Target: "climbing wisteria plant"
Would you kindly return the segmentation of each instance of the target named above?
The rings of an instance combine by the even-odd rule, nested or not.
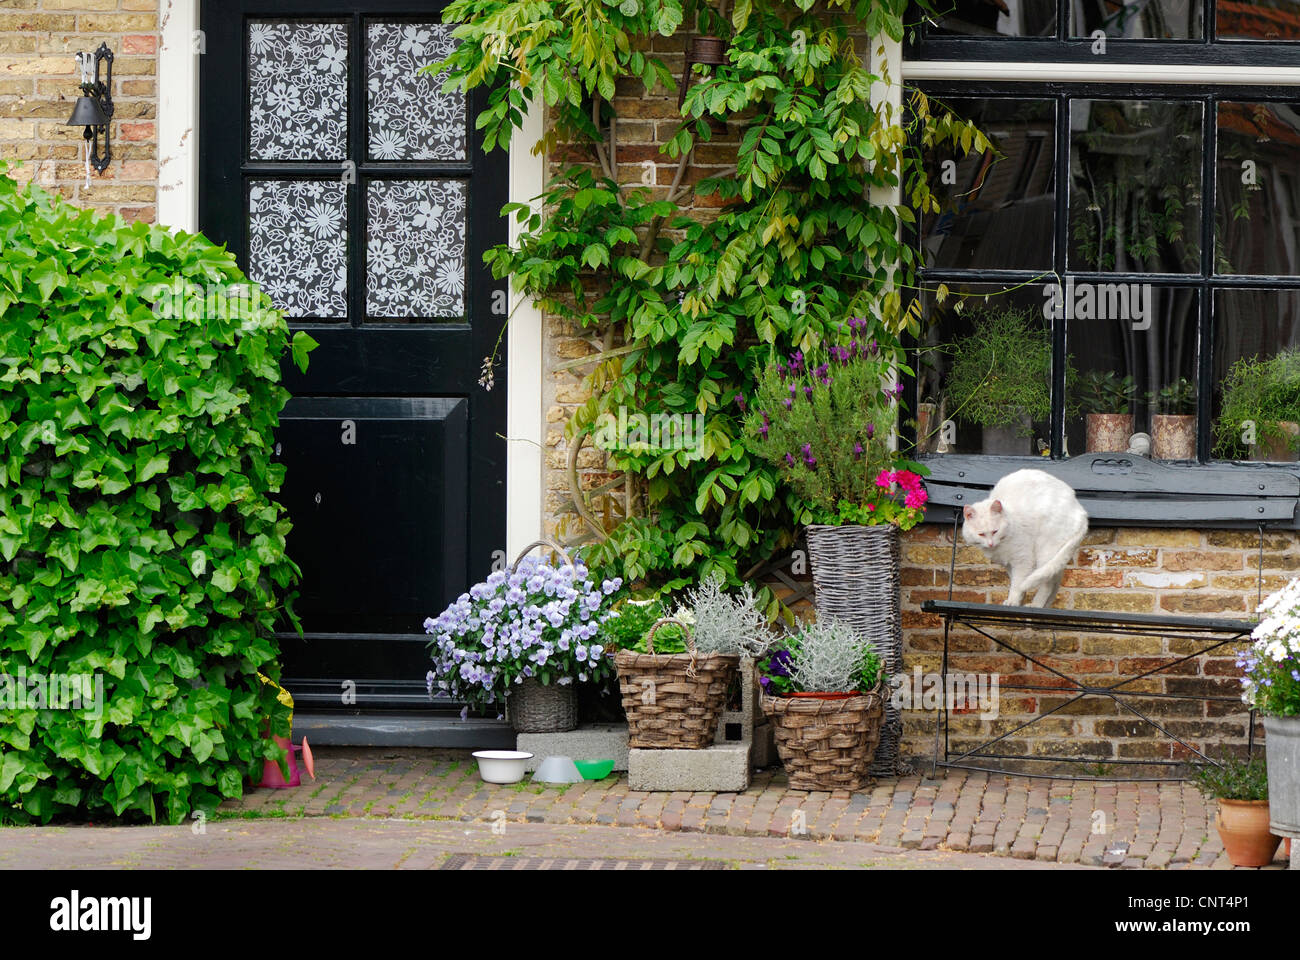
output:
[[[736,0],[732,6],[687,0],[453,0],[443,14],[462,43],[436,70],[451,89],[489,88],[488,106],[475,120],[489,148],[506,145],[523,124],[527,101],[544,102],[549,116],[544,147],[562,144],[571,164],[552,180],[538,207],[509,205],[523,229],[517,243],[486,254],[496,276],[508,277],[546,309],[603,340],[586,380],[591,396],[566,425],[570,443],[578,443],[601,417],[624,408],[648,414],[699,414],[707,421],[701,442],[687,450],[610,450],[611,465],[635,478],[637,512],[587,555],[592,564],[669,592],[718,571],[730,584],[745,579],[793,539],[798,505],[778,468],[757,455],[734,397],[752,394],[773,357],[818,350],[851,317],[865,317],[896,336],[919,329],[920,301],[909,297],[917,256],[902,236],[915,211],[938,210],[920,164],[920,150],[946,145],[958,152],[991,148],[978,129],[945,115],[933,115],[920,92],[906,90],[907,112],[891,100],[885,44],[904,38],[907,0]],[[687,34],[718,35],[727,47],[725,64],[693,67],[677,125],[662,147],[663,163],[677,163],[669,185],[646,185],[619,166],[617,90],[635,99],[638,85],[673,92],[674,78],[655,52],[684,49]],[[735,166],[703,180],[688,175],[694,154],[723,124],[738,141]],[[767,593],[764,608],[773,616],[780,605]],[[696,199],[718,212],[701,214]]]

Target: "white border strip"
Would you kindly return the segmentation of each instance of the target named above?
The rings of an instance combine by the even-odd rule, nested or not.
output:
[[[941,61],[905,60],[902,69],[904,79],[910,81],[937,80],[969,80],[1031,82],[1066,82],[1284,86],[1300,86],[1300,68],[1288,67],[1218,66],[1097,63],[1076,63]]]
[[[161,41],[157,64],[158,118],[157,122],[158,166],[157,223],[193,233],[198,231],[198,155],[199,31],[199,0],[163,0],[161,7]]]
[[[511,558],[543,534],[545,489],[544,468],[545,411],[544,406],[544,324],[542,314],[528,295],[511,286],[507,340],[507,452],[506,473],[507,491],[506,554]],[[535,200],[544,190],[545,158],[530,151],[543,135],[543,105],[534,102],[530,104],[521,129],[514,131],[510,143],[509,170],[509,202],[538,204]],[[511,214],[509,225],[509,242],[516,245],[522,227]]]

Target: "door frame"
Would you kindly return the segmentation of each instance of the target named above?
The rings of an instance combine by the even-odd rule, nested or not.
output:
[[[510,287],[509,321],[507,331],[507,361],[506,554],[510,558],[543,534],[545,433],[543,321],[540,309],[511,282]],[[157,223],[188,232],[198,231],[199,163],[199,60],[204,44],[199,27],[199,0],[172,0],[164,6],[158,69],[159,79],[158,125],[159,177]],[[509,202],[538,205],[536,199],[544,189],[546,161],[529,153],[543,133],[543,108],[531,102],[522,127],[514,136],[509,149]],[[507,233],[512,244],[517,242],[522,226],[511,217]]]

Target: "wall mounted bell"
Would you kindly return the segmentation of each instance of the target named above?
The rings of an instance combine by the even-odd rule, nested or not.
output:
[[[96,100],[86,96],[79,96],[76,101],[71,117],[66,124],[70,126],[100,126],[109,123],[109,118]]]

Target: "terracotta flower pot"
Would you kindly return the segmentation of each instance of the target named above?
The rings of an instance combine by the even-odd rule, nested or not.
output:
[[[1294,462],[1300,459],[1300,452],[1294,449],[1286,437],[1275,437],[1250,447],[1250,460],[1266,462]],[[1300,437],[1300,423],[1288,421],[1280,421],[1275,425],[1290,438]]]
[[[1194,458],[1196,450],[1196,417],[1192,415],[1165,415],[1157,414],[1152,416],[1152,458],[1162,460],[1185,460]]]
[[[934,451],[938,441],[936,417],[938,408],[936,404],[927,402],[918,403],[917,418],[917,446],[916,453],[920,455]]]
[[[1088,453],[1105,452],[1126,452],[1133,432],[1133,418],[1132,414],[1108,413],[1091,413],[1086,416],[1086,449]]]
[[[1269,832],[1269,801],[1244,801],[1219,799],[1216,824],[1221,840],[1230,860],[1235,866],[1248,867],[1262,867],[1271,862],[1281,842],[1280,838]]]

